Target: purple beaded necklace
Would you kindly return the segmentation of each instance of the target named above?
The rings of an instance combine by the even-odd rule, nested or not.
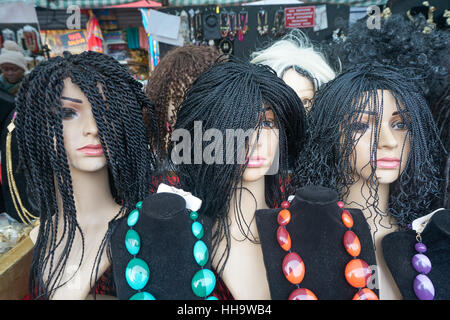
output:
[[[430,259],[424,254],[427,250],[426,245],[422,241],[421,234],[428,221],[428,220],[421,224],[416,236],[417,243],[415,245],[415,249],[418,253],[413,256],[412,261],[412,266],[419,274],[415,277],[413,285],[414,291],[416,295],[419,300],[433,300],[435,295],[435,289],[433,283],[427,275],[431,272],[432,267]]]

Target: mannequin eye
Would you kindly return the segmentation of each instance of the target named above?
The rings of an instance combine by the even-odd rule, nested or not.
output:
[[[369,125],[368,123],[360,122],[355,122],[351,124],[351,129],[356,132],[360,133],[364,133],[369,129]]]
[[[73,109],[69,108],[62,108],[62,118],[65,120],[73,119],[74,118],[79,114],[76,113],[78,112]]]
[[[265,120],[261,122],[261,126],[262,128],[271,129],[276,128],[276,125],[274,121],[270,120]]]
[[[397,121],[392,123],[392,128],[399,130],[407,130],[408,128],[406,123],[402,121]]]
[[[306,111],[307,109],[307,111],[311,109],[313,103],[312,99],[306,99],[306,98],[302,100],[303,105],[305,109]]]

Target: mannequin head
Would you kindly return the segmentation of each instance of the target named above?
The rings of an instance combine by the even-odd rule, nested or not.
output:
[[[212,217],[217,223],[217,233],[213,235],[216,244],[224,237],[229,237],[228,229],[229,225],[228,216],[231,198],[245,187],[246,183],[258,181],[263,183],[266,203],[269,208],[278,205],[289,196],[288,170],[292,159],[299,153],[303,143],[306,126],[304,109],[300,100],[293,90],[288,86],[268,67],[234,60],[230,60],[216,64],[199,77],[188,92],[178,114],[173,139],[178,129],[186,129],[194,138],[195,122],[201,121],[203,137],[209,130],[216,130],[217,136],[222,135],[223,139],[218,141],[220,150],[225,150],[219,157],[220,162],[195,164],[193,153],[189,164],[185,162],[177,164],[174,169],[180,179],[181,187],[203,200],[200,213]],[[245,139],[245,144],[241,149],[238,142],[243,139],[233,137],[237,132],[250,133]],[[202,145],[203,155],[211,143],[203,138]],[[230,136],[236,143],[230,148],[225,143]],[[177,149],[172,144],[169,153],[173,162],[173,151]],[[192,142],[189,149],[195,151],[196,145]]]
[[[306,109],[310,109],[315,93],[323,84],[331,80],[335,77],[335,72],[330,68],[321,52],[314,48],[310,41],[304,33],[297,29],[293,29],[290,33],[264,50],[252,53],[252,63],[258,63],[266,65],[274,69],[278,76],[284,80],[297,94],[302,101]]]
[[[427,28],[427,22],[429,7],[424,6],[419,10],[411,8],[411,14],[415,17],[410,17],[405,13],[381,17],[379,29],[367,29],[367,19],[362,19],[353,24],[346,35],[346,41],[324,46],[325,50],[341,64],[344,71],[357,64],[375,61],[398,68],[406,77],[414,82],[415,88],[421,92],[430,108],[446,150],[450,150],[450,116],[450,92],[449,88],[450,72],[450,61],[448,51],[450,44],[450,33],[446,30],[436,29],[430,32],[423,32]],[[448,178],[441,183],[441,189],[445,196],[441,199],[437,199],[437,207],[448,207],[450,196],[450,187],[449,178],[450,162],[448,157],[440,157],[439,161],[440,175]],[[437,18],[435,13],[435,23]]]
[[[41,63],[25,78],[17,98],[17,117],[16,122],[17,142],[30,192],[31,201],[35,206],[35,211],[40,213],[39,235],[35,245],[31,277],[30,289],[48,297],[58,282],[60,271],[64,269],[76,231],[82,232],[77,220],[77,212],[74,199],[74,175],[89,174],[102,170],[108,170],[110,191],[116,203],[122,206],[121,214],[147,195],[151,171],[154,161],[148,142],[142,116],[142,109],[147,108],[151,111],[151,104],[142,92],[141,85],[133,79],[127,70],[111,57],[95,52],[85,52],[78,55],[65,54],[65,57],[57,57]],[[64,221],[66,227],[62,234],[62,241],[58,245],[49,239],[57,232],[58,220]],[[58,265],[49,266],[49,259],[59,259]],[[48,282],[43,283],[43,271],[47,269]],[[61,255],[55,256],[54,250],[57,246]],[[58,198],[62,203],[62,207],[58,207]],[[84,175],[84,181],[89,177]]]
[[[199,75],[213,64],[219,56],[219,51],[213,46],[198,46],[189,44],[189,45],[178,47],[169,51],[160,61],[150,76],[145,90],[146,94],[155,107],[155,113],[158,119],[158,127],[160,134],[152,131],[154,145],[159,144],[158,153],[162,160],[167,154],[167,149],[170,139],[170,135],[176,121],[176,115],[179,105],[183,101],[184,95],[191,85]],[[149,126],[150,124],[150,119],[145,115],[144,119]]]
[[[345,199],[353,185],[360,183],[366,203],[359,203],[362,207],[372,206],[379,214],[377,189],[383,184],[389,185],[389,196],[388,211],[402,227],[406,227],[413,219],[427,213],[431,202],[435,197],[439,196],[437,159],[443,154],[436,127],[425,101],[412,84],[393,68],[378,65],[362,64],[342,74],[324,86],[318,94],[311,112],[310,139],[304,151],[300,154],[295,171],[294,180],[297,186],[316,184],[331,187],[339,193],[341,199]]]

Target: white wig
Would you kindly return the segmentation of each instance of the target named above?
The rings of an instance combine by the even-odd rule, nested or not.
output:
[[[316,91],[325,83],[335,78],[336,74],[328,64],[322,53],[314,49],[313,45],[307,36],[303,32],[298,29],[294,29],[280,40],[275,42],[269,47],[263,50],[255,52],[251,54],[251,63],[263,64],[269,66],[277,73],[278,77],[282,78],[284,74],[287,70],[292,68],[312,81]]]

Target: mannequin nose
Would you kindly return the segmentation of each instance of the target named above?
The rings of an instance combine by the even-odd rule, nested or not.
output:
[[[385,125],[381,127],[379,137],[378,148],[394,148],[398,146],[398,142],[390,125]]]
[[[84,126],[83,130],[85,135],[92,135],[97,136],[98,132],[98,130],[96,122],[93,116],[92,112],[90,112],[86,117],[85,121],[84,122]]]

